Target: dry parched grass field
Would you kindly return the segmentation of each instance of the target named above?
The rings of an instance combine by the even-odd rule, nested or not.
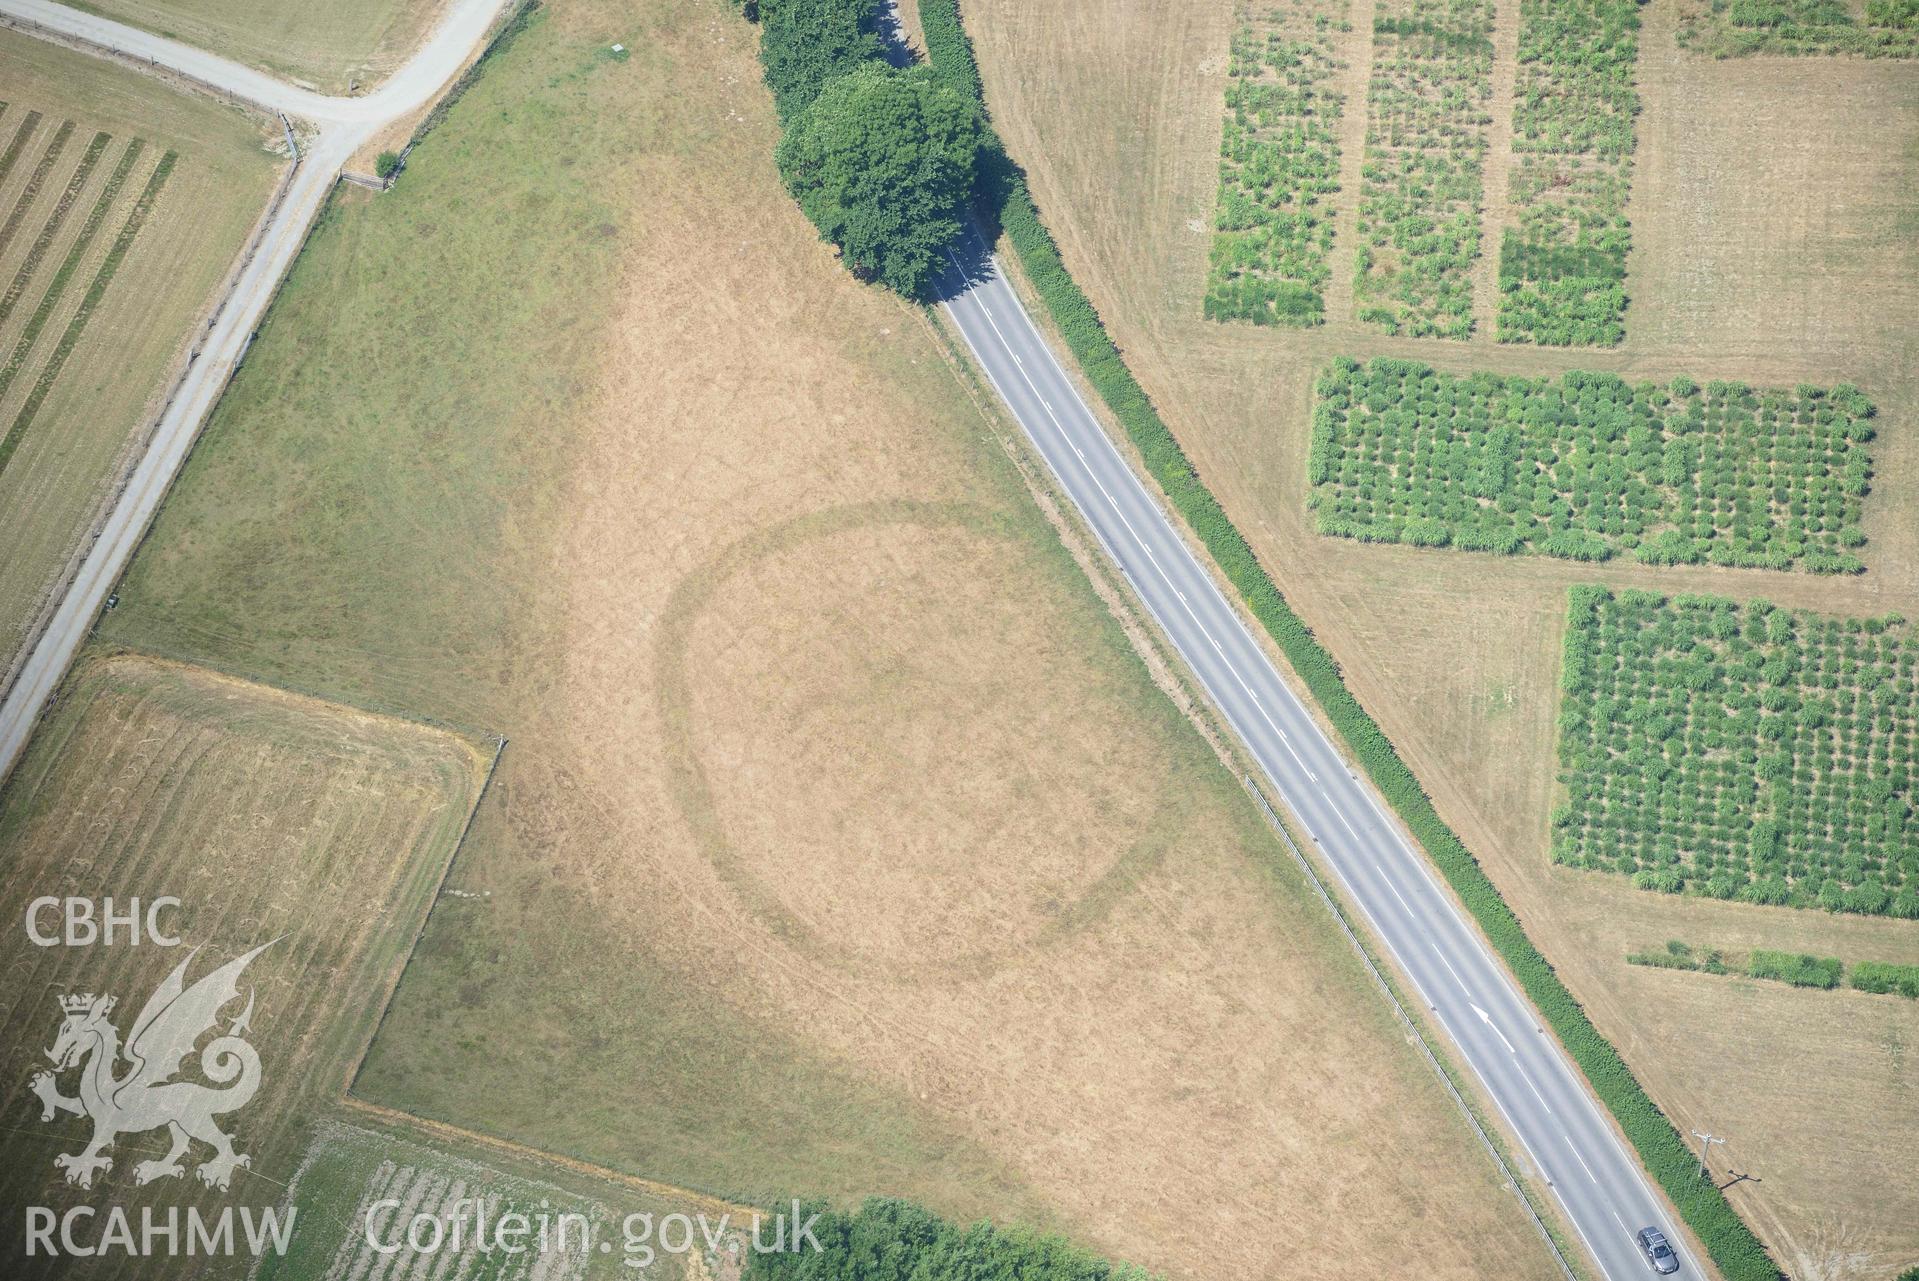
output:
[[[107,16],[290,78],[329,93],[367,90],[401,64],[437,19],[447,0],[327,0],[319,4],[298,0],[94,0],[87,8]]]
[[[339,1096],[369,1037],[479,793],[488,756],[454,735],[301,698],[198,669],[131,655],[95,654],[83,660],[0,798],[0,904],[8,918],[0,1038],[7,1048],[0,1098],[6,1120],[0,1202],[12,1207],[131,1204],[274,1206],[300,1162],[317,1109]],[[261,1087],[249,1105],[219,1121],[252,1166],[235,1171],[227,1194],[204,1189],[192,1172],[211,1150],[195,1144],[182,1177],[135,1189],[135,1165],[166,1152],[165,1132],[123,1135],[112,1150],[113,1166],[88,1192],[65,1184],[53,1158],[85,1147],[90,1121],[66,1114],[45,1125],[28,1083],[62,1024],[61,996],[84,992],[117,997],[111,1018],[124,1038],[151,991],[194,950],[186,982],[262,944],[271,944],[245,970],[240,989],[255,996],[249,1038],[261,1058]],[[159,920],[182,944],[36,947],[21,928],[29,902],[46,895],[145,901],[168,894],[182,901]],[[153,1261],[117,1257],[89,1265],[100,1277],[154,1276]],[[22,1260],[23,1236],[8,1241],[9,1276],[64,1266],[54,1259]],[[58,934],[59,912],[42,909],[40,928]],[[79,1074],[69,1071],[58,1081],[62,1094],[75,1095]],[[196,1275],[203,1263],[181,1261],[177,1275]],[[222,1030],[241,1010],[237,1002],[223,1013]]]
[[[276,165],[257,122],[229,108],[183,94],[139,75],[14,32],[0,29],[0,285],[0,522],[6,553],[0,556],[0,688],[123,467],[139,430],[157,407],[171,370],[265,203]]]
[[[973,0],[966,9],[997,121],[1080,281],[1201,472],[1298,610],[1344,665],[1348,678],[1568,982],[1679,1126],[1728,1135],[1713,1161],[1758,1176],[1728,1192],[1795,1276],[1881,1278],[1919,1258],[1919,1197],[1908,1155],[1919,1140],[1919,1008],[1859,993],[1815,993],[1625,966],[1625,953],[1676,938],[1890,961],[1919,959],[1919,926],[1672,897],[1548,863],[1548,814],[1557,800],[1554,729],[1567,587],[1588,580],[1667,593],[1699,591],[1839,615],[1919,614],[1919,145],[1919,68],[1883,61],[1704,60],[1676,49],[1669,4],[1644,9],[1625,343],[1615,352],[1556,353],[1371,336],[1330,306],[1328,325],[1301,335],[1208,324],[1200,319],[1232,4],[1076,4]],[[1305,505],[1311,381],[1334,355],[1412,357],[1449,370],[1549,375],[1580,367],[1648,378],[1738,379],[1759,387],[1856,382],[1879,408],[1862,576],[1841,581],[1755,571],[1569,565],[1461,552],[1358,545],[1317,535]],[[1349,102],[1368,74],[1362,58],[1347,73]],[[1346,190],[1334,244],[1353,234]],[[1512,83],[1503,53],[1492,80]]]
[[[1028,493],[991,418],[922,314],[847,276],[779,188],[753,30],[720,0],[646,6],[582,3],[544,9],[419,148],[390,196],[342,198],[324,219],[103,624],[110,637],[369,705],[503,731],[511,744],[354,1089],[354,1096],[671,1183],[739,1196],[904,1194],[951,1216],[1025,1221],[1177,1277],[1546,1277],[1552,1265],[1514,1200],[1233,778],[1163,694]]]

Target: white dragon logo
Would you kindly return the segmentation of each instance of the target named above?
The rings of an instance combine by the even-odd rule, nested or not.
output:
[[[113,1160],[105,1154],[119,1136],[167,1127],[173,1146],[163,1159],[139,1161],[134,1170],[138,1184],[185,1173],[180,1159],[195,1138],[215,1148],[215,1155],[198,1166],[196,1176],[209,1187],[226,1190],[234,1169],[252,1164],[249,1156],[238,1153],[212,1118],[244,1108],[257,1091],[261,1076],[259,1055],[244,1037],[254,1009],[251,991],[244,1010],[200,1052],[202,1074],[221,1088],[172,1079],[201,1036],[216,1027],[221,1008],[237,996],[240,972],[271,942],[238,957],[187,986],[184,977],[192,953],[156,989],[135,1020],[123,1051],[117,1030],[108,1018],[117,1000],[112,995],[71,995],[60,998],[65,1017],[48,1057],[56,1066],[34,1074],[29,1086],[41,1101],[43,1122],[63,1112],[90,1117],[95,1129],[84,1151],[55,1157],[68,1182],[88,1189],[96,1174],[111,1170]],[[77,1099],[59,1094],[56,1074],[83,1064]],[[122,1057],[130,1064],[123,1075],[114,1075]]]

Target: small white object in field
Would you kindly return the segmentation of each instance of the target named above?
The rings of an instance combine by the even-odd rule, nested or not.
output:
[[[621,43],[614,43],[611,47],[611,51],[615,53],[620,53],[625,51],[625,46]]]

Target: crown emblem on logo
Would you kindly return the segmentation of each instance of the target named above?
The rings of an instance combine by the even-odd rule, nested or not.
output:
[[[93,993],[67,995],[60,998],[62,1009],[67,1013],[71,1014],[87,1012],[93,1005],[96,999]],[[101,1009],[102,1014],[110,1013],[118,998],[106,997]]]

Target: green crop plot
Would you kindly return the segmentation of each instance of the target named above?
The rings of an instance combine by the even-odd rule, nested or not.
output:
[[[1870,476],[1871,403],[1854,387],[1757,390],[1738,383],[1628,383],[1612,374],[1571,372],[1556,380],[1440,373],[1419,362],[1380,358],[1363,365],[1346,358],[1334,361],[1317,383],[1308,472],[1320,532],[1363,540],[1512,553],[1526,550],[1581,561],[1602,561],[1627,551],[1644,563],[1861,572],[1859,514]]]
[[[1337,188],[1340,149],[1337,134],[1344,99],[1331,78],[1340,65],[1332,52],[1334,33],[1348,29],[1346,0],[1288,0],[1287,4],[1244,19],[1232,37],[1221,151],[1219,190],[1204,312],[1209,319],[1303,326],[1322,323],[1334,218],[1326,200]]]
[[[1360,239],[1355,278],[1359,319],[1408,336],[1468,337],[1473,329],[1471,267],[1479,252],[1486,132],[1491,85],[1493,5],[1486,0],[1444,0],[1436,5],[1386,0],[1375,20],[1373,69],[1368,88],[1368,118],[1358,222]]]
[[[1758,53],[1800,55],[1844,54],[1857,56],[1907,58],[1919,57],[1919,0],[1867,0],[1861,10],[1843,0],[1684,0],[1680,8],[1676,42],[1683,48],[1721,58]]]
[[[1561,346],[1610,346],[1624,339],[1625,271],[1631,231],[1625,214],[1639,100],[1634,84],[1639,24],[1637,0],[1522,0],[1513,131],[1514,164],[1509,193],[1515,220],[1504,229],[1499,270],[1498,340]]]
[[[1574,587],[1564,657],[1559,759],[1568,799],[1553,812],[1553,858],[1563,864],[1631,876],[1643,888],[1747,901],[1919,918],[1919,815],[1915,815],[1914,759],[1919,724],[1919,635],[1899,617],[1840,619],[1705,596],[1666,597]]]

